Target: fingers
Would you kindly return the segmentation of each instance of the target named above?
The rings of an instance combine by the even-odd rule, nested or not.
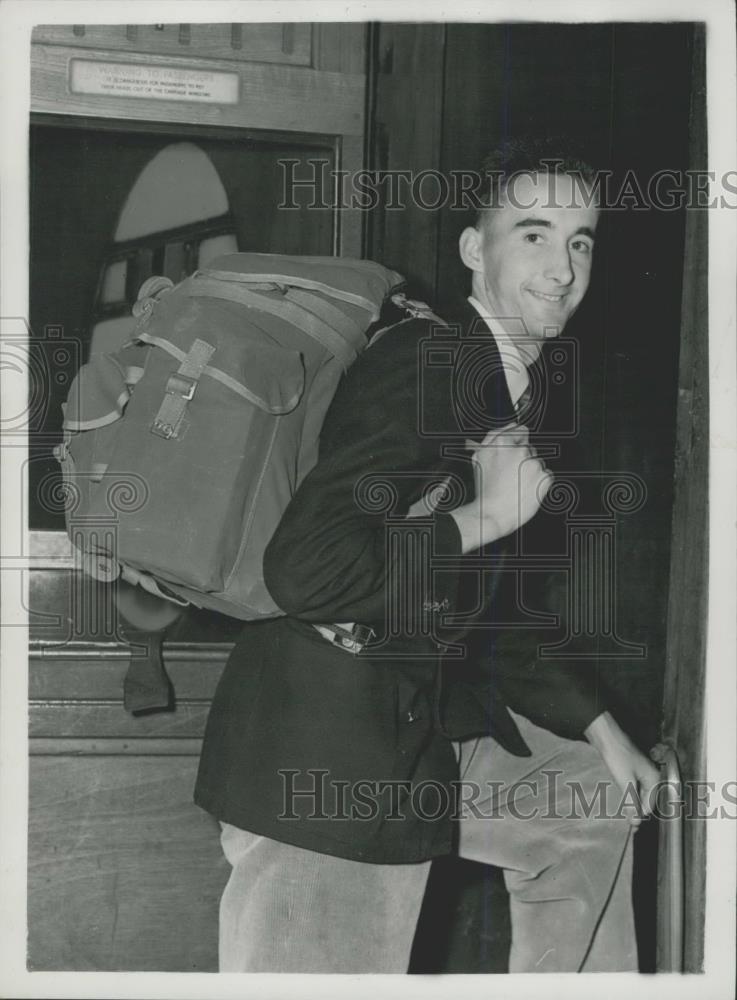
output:
[[[481,448],[486,447],[494,443],[500,443],[518,445],[527,445],[529,438],[529,431],[527,427],[523,425],[515,423],[511,423],[501,427],[490,430],[484,437],[481,442],[473,441],[469,439],[466,440],[466,448],[471,451],[475,451]]]
[[[631,783],[631,792],[630,799],[636,801],[636,806],[632,800],[626,805],[625,812],[630,826],[634,828],[641,826],[643,820],[647,819],[654,814],[657,794],[657,788],[660,777],[659,773],[655,768],[650,767],[637,774],[635,781]]]
[[[542,462],[541,464],[542,468],[540,481],[538,487],[538,496],[541,502],[548,493],[554,482],[554,475]]]
[[[528,482],[535,488],[538,497],[541,502],[550,489],[554,481],[554,476],[550,469],[545,464],[544,460],[539,457],[535,448],[528,445],[525,449],[526,455],[525,462],[527,467],[526,471],[529,478]]]
[[[646,818],[654,814],[656,803],[658,786],[660,781],[660,771],[647,761],[647,767],[640,776],[641,800],[642,812]]]

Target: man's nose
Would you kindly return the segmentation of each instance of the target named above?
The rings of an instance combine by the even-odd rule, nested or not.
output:
[[[544,273],[545,277],[555,280],[558,284],[567,285],[572,283],[574,276],[570,254],[568,247],[562,247],[558,248],[551,248],[550,254]]]

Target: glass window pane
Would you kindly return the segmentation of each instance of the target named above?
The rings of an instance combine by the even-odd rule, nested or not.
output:
[[[197,145],[191,142],[177,142],[169,145],[154,155],[139,174],[122,209],[115,236],[116,243],[222,215],[228,210],[228,198],[217,171],[208,155]]]
[[[110,264],[106,270],[101,291],[101,304],[110,304],[126,301],[125,288],[127,269],[127,260],[122,260]]]
[[[170,278],[173,282],[177,283],[186,276],[185,248],[183,243],[180,241],[167,244],[164,251],[164,263],[163,272],[166,277]]]

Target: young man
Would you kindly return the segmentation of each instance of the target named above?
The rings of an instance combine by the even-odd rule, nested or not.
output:
[[[561,332],[588,288],[598,213],[574,163],[549,169],[523,147],[505,164],[477,221],[460,238],[460,257],[470,272],[472,295],[448,329],[449,341],[433,340],[439,324],[419,317],[390,329],[353,365],[338,390],[322,431],[319,461],[295,495],[266,553],[266,584],[288,617],[245,627],[225,669],[209,718],[195,800],[223,823],[223,846],[233,871],[221,902],[220,957],[222,971],[321,972],[405,972],[431,860],[456,848],[462,856],[503,867],[510,895],[512,927],[511,971],[635,970],[637,966],[630,887],[632,830],[639,818],[618,808],[626,785],[640,790],[644,807],[658,774],[600,703],[594,672],[503,653],[513,645],[488,641],[479,653],[457,656],[462,628],[443,629],[449,618],[471,624],[491,614],[501,555],[517,531],[535,515],[553,480],[514,415],[545,337]],[[469,436],[463,404],[480,400],[484,425]],[[574,781],[589,802],[601,787],[600,809],[588,815],[577,806]],[[442,483],[451,499],[427,504],[427,489]],[[433,363],[423,346],[434,343],[447,350]],[[460,777],[463,783],[457,810],[447,807]],[[478,582],[468,601],[469,580]]]

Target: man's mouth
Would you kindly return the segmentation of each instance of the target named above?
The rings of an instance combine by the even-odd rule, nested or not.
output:
[[[541,300],[553,303],[560,303],[566,296],[563,294],[556,295],[544,293],[530,289],[526,290],[535,297]]]

